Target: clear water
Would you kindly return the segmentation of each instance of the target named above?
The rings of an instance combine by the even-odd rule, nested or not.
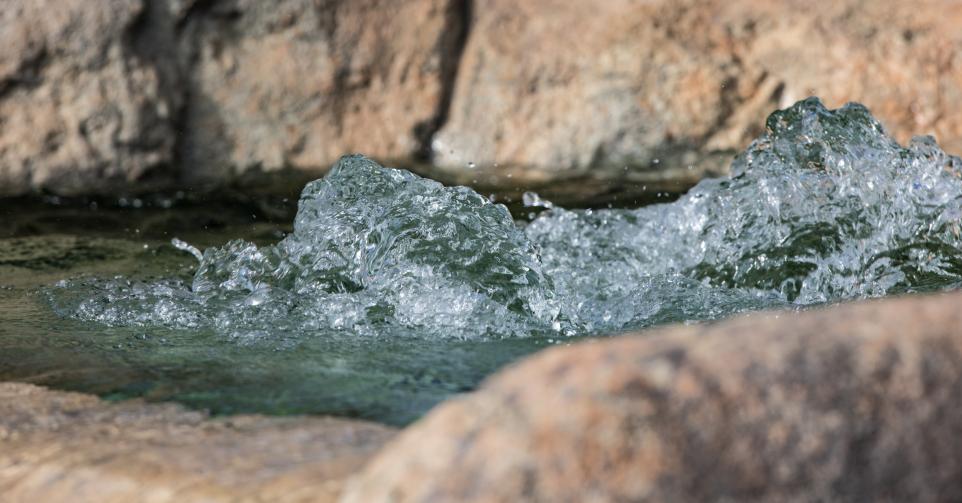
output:
[[[273,245],[238,240],[205,249],[199,261],[171,244],[131,256],[121,278],[89,271],[38,291],[29,306],[41,320],[56,312],[58,330],[76,334],[60,338],[74,354],[122,369],[68,382],[105,392],[177,400],[223,412],[244,411],[334,413],[403,424],[450,394],[473,388],[482,377],[507,362],[549,344],[665,323],[713,319],[739,312],[772,307],[802,307],[863,297],[957,288],[962,278],[962,169],[961,160],[943,153],[931,138],[918,138],[904,148],[889,137],[863,106],[853,104],[831,112],[812,98],[769,117],[768,131],[735,160],[730,178],[704,181],[675,202],[630,210],[564,210],[529,194],[524,202],[541,213],[529,223],[514,221],[507,209],[466,188],[449,188],[401,170],[386,169],[359,155],[342,159],[325,178],[306,185],[291,234]],[[0,366],[35,365],[50,348],[4,352]],[[114,381],[114,387],[77,383],[99,380]]]

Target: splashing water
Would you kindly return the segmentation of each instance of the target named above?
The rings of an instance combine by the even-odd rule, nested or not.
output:
[[[803,307],[841,300],[962,287],[962,163],[924,136],[903,147],[887,136],[865,108],[855,103],[830,112],[813,98],[771,115],[767,132],[734,161],[730,178],[703,181],[676,202],[629,210],[565,210],[529,193],[522,199],[527,208],[541,213],[529,223],[514,222],[506,209],[464,187],[448,188],[401,170],[386,169],[361,156],[344,157],[324,179],[310,183],[303,191],[292,233],[275,245],[261,247],[239,240],[203,251],[177,239],[168,253],[199,254],[200,264],[191,278],[83,278],[63,281],[43,293],[63,323],[62,350],[72,360],[80,353],[99,362],[99,370],[61,381],[68,387],[119,396],[172,399],[222,412],[321,413],[358,416],[396,424],[409,422],[446,396],[468,390],[499,366],[554,342],[670,322],[712,319],[747,310],[775,307]],[[28,329],[18,342],[0,344],[0,366],[42,360]],[[0,303],[20,301],[1,290]]]
[[[239,340],[268,340],[276,334],[475,339],[537,336],[598,334],[666,322],[715,318],[750,309],[783,306],[804,306],[848,299],[959,287],[962,276],[962,185],[959,159],[942,152],[931,137],[915,138],[906,149],[893,140],[863,106],[853,103],[832,112],[813,97],[768,117],[767,132],[734,161],[730,178],[703,181],[676,202],[631,210],[563,210],[526,193],[525,203],[548,209],[526,227],[513,221],[507,209],[464,187],[449,188],[402,170],[386,169],[359,155],[342,158],[325,179],[310,183],[302,193],[293,233],[277,244],[261,248],[241,240],[205,250],[192,282],[66,281],[49,292],[55,310],[68,316],[107,324],[189,328],[208,327]]]

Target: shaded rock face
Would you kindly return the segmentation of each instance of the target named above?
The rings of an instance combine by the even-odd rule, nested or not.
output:
[[[52,391],[26,384],[0,383],[0,498],[5,502],[64,501],[79,502],[290,501],[335,501],[344,480],[393,434],[392,429],[364,422],[326,418],[267,418],[247,415],[216,420],[172,405],[150,405],[137,401],[108,404],[90,395]]]
[[[45,189],[63,194],[102,193],[152,175],[161,183],[181,185],[202,181],[225,182],[240,172],[283,168],[324,169],[344,153],[362,150],[382,159],[408,161],[420,156],[440,122],[464,33],[460,0],[289,0],[267,3],[253,1],[117,0],[99,2],[12,1],[0,15],[0,196]]]
[[[96,192],[144,178],[152,170],[170,162],[175,139],[170,120],[174,105],[160,88],[161,81],[155,63],[139,58],[131,44],[145,6],[138,0],[113,0],[93,2],[81,0],[6,1],[0,11],[0,195],[18,194],[33,189],[49,189],[64,193]]]
[[[936,297],[891,299],[800,313],[762,313],[707,326],[680,327],[549,350],[495,376],[477,393],[444,405],[394,439],[368,466],[343,497],[342,502],[415,501],[956,501],[962,498],[962,434],[962,337],[959,293]]]
[[[0,193],[12,194],[41,189],[64,193],[107,192],[117,185],[148,179],[183,185],[201,181],[224,182],[245,171],[284,168],[324,170],[343,154],[356,151],[448,181],[494,188],[555,184],[564,199],[590,198],[633,182],[655,191],[683,189],[705,175],[725,171],[732,155],[760,132],[766,113],[815,93],[832,108],[852,99],[867,104],[903,144],[911,134],[934,133],[950,152],[962,147],[962,61],[961,6],[948,0],[899,1],[685,0],[612,0],[594,4],[553,0],[284,0],[267,4],[250,0],[112,0],[96,3],[11,0],[0,16]]]
[[[446,87],[453,78],[461,35],[464,29],[458,0],[288,0],[266,3],[254,0],[220,1],[190,17],[188,30],[197,40],[189,82],[184,151],[185,169],[197,169],[202,177],[223,178],[227,173],[255,168],[270,170],[286,167],[313,169],[328,166],[344,153],[361,152],[382,159],[408,161],[424,148],[422,142],[436,130]]]

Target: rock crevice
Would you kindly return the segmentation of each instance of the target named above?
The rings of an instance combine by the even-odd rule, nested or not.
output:
[[[417,124],[413,132],[419,144],[417,151],[413,153],[414,159],[420,162],[431,164],[433,156],[432,143],[437,133],[448,120],[462,54],[466,45],[470,32],[472,22],[473,0],[453,0],[448,8],[446,16],[446,28],[439,51],[441,59],[441,76],[442,82],[437,111],[434,117],[424,122]]]

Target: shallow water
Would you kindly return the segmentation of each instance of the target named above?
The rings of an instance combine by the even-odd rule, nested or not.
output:
[[[293,336],[263,344],[240,344],[210,328],[183,329],[158,326],[111,326],[58,316],[51,308],[45,290],[64,278],[112,278],[117,275],[146,282],[172,278],[190,279],[197,261],[169,244],[158,229],[146,238],[132,229],[99,230],[84,237],[48,233],[0,240],[0,380],[16,380],[99,394],[116,399],[140,396],[153,400],[174,400],[222,414],[245,412],[288,413],[328,413],[377,419],[401,425],[413,419],[442,398],[472,388],[483,377],[510,360],[548,344],[544,341],[527,340],[507,341],[503,344],[453,340],[429,344],[416,341],[383,339],[377,344],[350,338],[301,338]],[[241,236],[264,243],[284,227],[261,224],[224,226],[204,231],[214,243]],[[76,210],[62,209],[58,212],[77,220],[115,217],[109,210],[92,215]],[[95,293],[80,287],[75,293],[91,296]],[[139,218],[137,214],[124,214],[125,219]]]
[[[344,158],[327,177],[304,188],[291,234],[275,242],[278,229],[265,224],[253,235],[226,226],[204,234],[175,236],[204,249],[201,261],[170,244],[168,233],[124,239],[49,237],[0,243],[0,378],[18,378],[114,396],[177,400],[217,412],[322,413],[358,416],[398,424],[408,422],[442,399],[473,388],[486,375],[508,362],[548,345],[670,322],[709,320],[749,310],[777,307],[800,308],[843,300],[959,287],[962,272],[960,162],[923,137],[904,148],[889,138],[864,108],[854,104],[832,112],[808,99],[768,118],[768,131],[734,161],[731,178],[704,181],[677,201],[633,210],[563,210],[530,195],[524,200],[541,214],[530,223],[514,221],[507,209],[465,188],[448,188],[400,170],[388,170],[360,156]]]

